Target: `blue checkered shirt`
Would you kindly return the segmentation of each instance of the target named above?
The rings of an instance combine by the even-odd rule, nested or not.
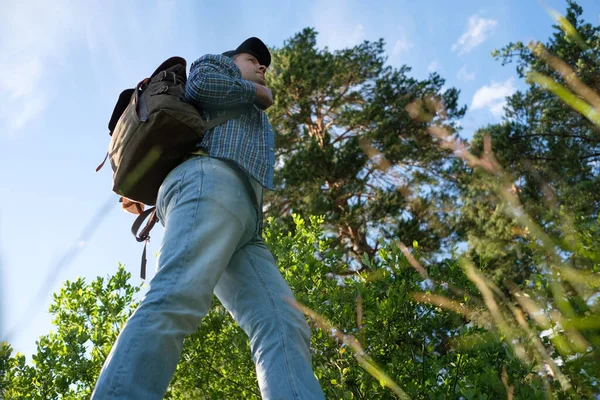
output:
[[[274,152],[274,133],[266,114],[256,103],[256,87],[253,82],[242,79],[241,71],[230,57],[220,55],[205,55],[192,63],[185,89],[185,99],[197,106],[205,119],[209,120],[224,113],[228,109],[247,105],[247,110],[239,117],[229,120],[207,132],[198,147],[204,150],[212,157],[232,160],[267,189],[273,189],[273,176],[275,159]]]

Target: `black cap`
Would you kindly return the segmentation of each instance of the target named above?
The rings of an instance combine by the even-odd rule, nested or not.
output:
[[[237,49],[228,51],[223,53],[224,56],[232,57],[237,54],[243,53],[247,53],[253,55],[259,62],[262,65],[269,67],[271,60],[271,56],[269,51],[266,45],[259,39],[255,37],[251,37],[243,42]]]

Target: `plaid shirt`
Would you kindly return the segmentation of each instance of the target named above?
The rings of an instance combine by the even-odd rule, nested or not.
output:
[[[253,82],[242,79],[241,72],[231,58],[221,55],[205,55],[192,63],[185,89],[185,98],[197,106],[205,119],[209,120],[223,113],[229,108],[247,106],[247,110],[240,116],[230,120],[206,132],[199,146],[212,157],[232,160],[265,187],[272,190],[275,158],[274,153],[274,133],[265,112],[256,104],[256,87]]]

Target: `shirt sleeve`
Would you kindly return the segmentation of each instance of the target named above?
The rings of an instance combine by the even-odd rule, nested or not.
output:
[[[242,79],[239,69],[228,56],[217,55],[208,55],[202,57],[192,64],[190,72],[185,89],[185,98],[193,103],[197,104],[202,108],[210,109],[221,108],[229,108],[244,105],[250,105],[254,103],[256,99],[256,87],[254,83],[250,81]]]

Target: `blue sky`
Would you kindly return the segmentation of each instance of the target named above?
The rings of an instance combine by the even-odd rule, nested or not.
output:
[[[413,77],[424,78],[433,70],[447,79],[447,86],[461,89],[460,101],[470,109],[462,122],[464,137],[469,137],[478,127],[501,120],[504,97],[523,87],[512,66],[503,67],[491,58],[490,51],[515,41],[547,40],[554,22],[545,7],[564,13],[566,2],[561,0],[452,1],[432,0],[355,1],[349,0],[316,1],[264,0],[260,2],[238,1],[148,1],[1,0],[0,29],[0,203],[0,340],[8,340],[16,350],[29,355],[35,351],[35,339],[51,330],[51,316],[47,313],[52,293],[57,291],[63,281],[84,277],[87,281],[114,273],[119,262],[126,264],[138,284],[141,247],[129,233],[133,217],[120,211],[116,195],[111,194],[111,168],[95,172],[107,149],[109,137],[106,126],[119,93],[148,75],[165,59],[176,54],[191,62],[205,53],[219,53],[234,48],[249,36],[258,36],[270,46],[281,47],[284,41],[307,26],[319,31],[318,46],[337,49],[384,37],[391,66],[410,65]],[[599,23],[600,1],[581,0],[587,22]],[[157,251],[162,234],[157,226],[149,246],[151,255]],[[155,257],[149,258],[149,270],[154,271]]]

